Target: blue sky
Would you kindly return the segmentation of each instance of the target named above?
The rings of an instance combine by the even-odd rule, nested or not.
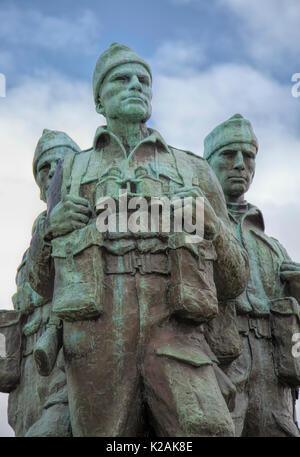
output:
[[[29,242],[32,223],[36,216],[44,207],[39,198],[39,193],[32,176],[32,155],[43,128],[65,130],[83,149],[91,146],[96,128],[105,121],[94,110],[91,85],[92,74],[97,57],[115,40],[132,47],[151,64],[153,72],[153,114],[149,124],[161,132],[168,143],[202,155],[204,137],[219,123],[239,112],[251,121],[259,141],[256,176],[247,198],[263,210],[267,232],[280,240],[295,260],[300,261],[299,227],[300,173],[300,98],[294,98],[291,93],[293,73],[300,73],[300,0],[150,0],[119,0],[99,1],[53,0],[49,2],[33,0],[0,0],[0,73],[5,74],[7,86],[6,97],[0,99],[0,137],[2,166],[0,170],[0,201],[2,212],[0,244],[0,308],[12,308],[10,298],[15,290],[14,278],[16,269]],[[6,396],[2,394],[0,404],[0,437],[11,433],[7,424],[5,408]]]
[[[26,8],[23,0],[1,0],[0,7],[1,30],[0,30],[2,66],[8,77],[8,86],[15,84],[24,75],[35,75],[43,68],[51,68],[70,77],[89,80],[96,59],[99,53],[114,41],[120,41],[133,47],[146,58],[150,58],[164,42],[184,42],[190,45],[197,43],[205,55],[205,62],[193,62],[196,69],[226,62],[254,65],[283,83],[296,68],[300,53],[298,42],[299,34],[297,27],[300,14],[297,1],[289,0],[285,3],[278,0],[253,1],[229,0],[213,0],[209,2],[201,0],[130,0],[126,2],[119,0],[102,1],[90,0],[83,2],[68,0],[45,2],[37,0],[26,0]]]
[[[138,52],[146,57],[151,57],[163,42],[187,41],[191,44],[197,42],[204,46],[208,58],[205,64],[229,60],[242,62],[248,59],[240,51],[238,30],[234,23],[235,18],[225,5],[220,2],[215,3],[214,7],[209,6],[211,2],[161,0],[143,1],[132,0],[125,2],[114,0],[108,2],[90,1],[81,2],[67,1],[43,2],[28,0],[24,11],[21,2],[1,1],[0,15],[4,20],[4,27],[0,33],[2,45],[9,47],[14,56],[11,68],[6,69],[11,85],[23,74],[32,75],[41,67],[53,67],[59,72],[77,78],[88,80],[99,52],[114,41],[120,41],[136,48]],[[211,39],[213,33],[216,39]]]

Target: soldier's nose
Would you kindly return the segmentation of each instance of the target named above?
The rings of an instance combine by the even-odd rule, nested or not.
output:
[[[52,165],[49,171],[49,175],[48,173],[49,178],[52,178],[54,174],[56,167],[56,165]]]
[[[129,88],[132,89],[141,90],[142,88],[142,86],[137,76],[135,75],[133,75],[130,81]]]
[[[234,166],[235,169],[239,169],[240,170],[245,169],[244,158],[242,152],[243,151],[238,151],[235,157]]]

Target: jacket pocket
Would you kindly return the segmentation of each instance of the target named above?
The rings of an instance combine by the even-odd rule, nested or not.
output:
[[[103,284],[104,276],[102,247],[103,243],[102,236],[98,231],[94,223],[62,237],[57,238],[52,241],[52,255],[54,259],[55,274],[53,302],[53,311],[59,318],[70,321],[82,320],[94,318],[98,317],[102,312],[103,308]]]
[[[162,345],[155,349],[155,353],[159,356],[164,356],[175,359],[193,366],[195,367],[199,367],[203,365],[213,365],[212,360],[199,348],[193,348],[192,346],[186,345],[182,343],[174,343]]]
[[[292,338],[295,333],[300,333],[300,321],[299,314],[300,308],[297,300],[293,297],[286,297],[270,301],[271,316],[270,314],[271,330],[274,343],[274,348],[275,368],[279,379],[285,384],[292,387],[296,387],[300,385],[300,357],[294,357],[292,351],[293,342]]]
[[[205,330],[205,336],[212,350],[216,355],[218,359],[221,363],[230,363],[242,353],[242,342],[236,320],[236,314],[235,301],[225,303],[219,303],[219,314],[206,325]]]
[[[182,317],[194,320],[200,323],[208,321],[217,315],[218,311],[218,305],[217,296],[213,273],[213,263],[216,258],[216,253],[214,247],[211,242],[204,240],[199,245],[190,245],[184,243],[184,233],[180,233],[170,238],[169,247],[169,263],[170,275],[169,298],[170,303],[175,313],[181,315]]]

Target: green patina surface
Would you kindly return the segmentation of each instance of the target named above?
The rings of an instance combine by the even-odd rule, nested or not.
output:
[[[35,223],[30,246],[18,276],[14,303],[24,322],[22,360],[19,384],[10,394],[10,421],[18,436],[228,436],[266,436],[299,435],[293,417],[293,390],[298,384],[297,364],[287,357],[289,332],[296,329],[300,270],[277,241],[265,235],[262,216],[258,209],[244,201],[244,195],[253,180],[258,143],[250,123],[238,114],[214,129],[205,140],[204,157],[169,146],[159,132],[148,128],[146,124],[151,115],[152,75],[150,66],[134,50],[114,42],[98,59],[93,77],[93,91],[96,111],[106,118],[107,125],[97,128],[92,148],[83,151],[63,132],[44,130],[34,155],[33,172],[48,210]],[[173,233],[128,231],[98,233],[97,219],[101,213],[99,200],[111,197],[116,203],[116,219],[121,217],[119,190],[127,191],[128,196],[153,197],[167,196],[177,201],[190,196],[191,212],[195,217],[196,197],[202,197],[204,204],[204,238],[191,246],[184,237]],[[138,222],[141,212],[129,215],[131,222]],[[275,345],[279,337],[283,342],[279,349]]]

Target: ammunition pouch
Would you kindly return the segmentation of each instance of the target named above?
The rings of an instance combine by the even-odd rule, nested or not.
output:
[[[20,375],[21,351],[22,332],[21,327],[21,313],[13,310],[1,310],[0,313],[0,392],[10,393],[17,385],[19,381]]]
[[[293,354],[292,348],[295,343],[292,336],[296,333],[300,333],[300,307],[297,301],[294,297],[285,297],[270,301],[270,307],[271,313],[270,317],[271,329],[274,344],[275,360],[275,367],[277,375],[281,382],[291,387],[295,387],[300,386],[300,357],[295,357]]]
[[[185,233],[177,233],[169,237],[169,256],[170,274],[169,301],[175,313],[185,318],[191,319],[200,323],[208,321],[217,315],[218,311],[218,303],[216,289],[214,281],[213,264],[217,257],[215,249],[211,241],[203,240],[199,243],[194,245],[185,242]]]
[[[225,303],[219,302],[219,312],[217,316],[209,322],[207,324],[205,328],[205,335],[210,347],[222,365],[224,362],[225,364],[230,363],[242,353],[242,341],[236,321],[236,310],[234,301],[229,301]]]
[[[95,223],[91,223],[83,228],[61,237],[56,238],[52,240],[52,256],[54,260],[55,272],[55,276],[53,302],[53,313],[62,320],[73,321],[96,318],[102,313],[103,307],[103,282],[104,278],[103,265],[103,255],[102,248],[103,242],[101,233],[97,229]]]

